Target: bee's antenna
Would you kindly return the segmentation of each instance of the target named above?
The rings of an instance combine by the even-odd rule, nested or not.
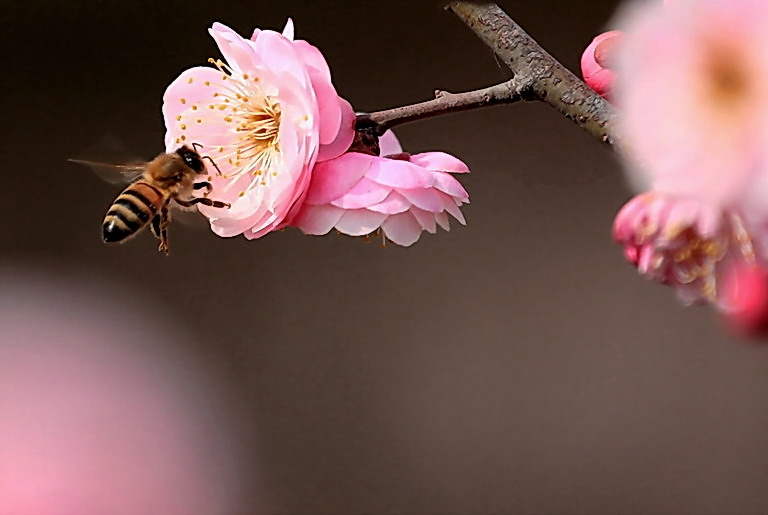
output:
[[[199,143],[197,143],[196,142],[191,144],[193,148],[193,150],[197,152],[197,147],[201,147],[202,149],[203,145]]]
[[[217,171],[219,175],[223,175],[221,171],[213,159],[209,156],[205,155],[206,156],[201,156],[202,159],[208,159]]]

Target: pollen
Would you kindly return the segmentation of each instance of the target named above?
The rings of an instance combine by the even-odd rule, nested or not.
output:
[[[186,140],[186,136],[185,135],[181,135],[180,137],[181,141],[185,141]]]
[[[228,107],[224,104],[220,104],[218,107],[218,109],[223,111],[224,110]]]
[[[197,118],[196,123],[201,124],[202,124],[202,119],[198,119]]]
[[[193,79],[191,76],[187,81],[188,84],[192,84],[193,83]]]
[[[204,84],[206,86],[210,86],[211,82],[210,84],[210,81],[205,81]]]
[[[239,192],[238,196],[240,197],[244,197],[246,193],[245,191],[240,191],[242,192]]]
[[[180,101],[182,104],[186,104],[186,100],[185,98],[181,98]]]
[[[185,124],[181,124],[180,126],[181,130],[186,130],[187,126]]]
[[[179,114],[176,118],[177,121],[180,121],[182,118],[181,114],[180,116]]]
[[[224,121],[228,123],[231,123],[232,122],[232,118],[228,116],[224,118]]]
[[[247,80],[249,78],[248,74],[244,73],[242,76],[244,80]]]
[[[198,106],[197,105],[193,105],[192,108],[192,110],[197,110],[198,108]]]

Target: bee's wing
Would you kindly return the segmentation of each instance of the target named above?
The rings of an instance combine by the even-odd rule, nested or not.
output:
[[[122,164],[115,164],[79,159],[68,159],[68,161],[85,165],[92,169],[96,174],[106,181],[115,184],[126,184],[132,182],[142,175],[148,163],[146,162],[138,162]]]

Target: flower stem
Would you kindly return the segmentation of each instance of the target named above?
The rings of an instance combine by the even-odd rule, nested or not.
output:
[[[611,105],[548,53],[501,9],[494,2],[452,1],[446,8],[460,18],[485,44],[489,46],[512,72],[513,78],[503,83],[483,89],[460,93],[436,92],[436,99],[402,107],[358,115],[356,129],[372,134],[380,135],[390,128],[400,124],[440,115],[488,106],[525,101],[537,100],[550,105],[602,142],[611,145],[617,140],[614,131],[615,114]]]

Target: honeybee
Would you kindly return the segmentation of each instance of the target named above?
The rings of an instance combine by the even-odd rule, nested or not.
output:
[[[167,255],[169,251],[167,230],[170,222],[169,205],[172,201],[184,207],[200,204],[217,208],[229,208],[230,204],[205,197],[195,197],[191,193],[204,188],[210,193],[211,185],[208,181],[195,182],[198,178],[207,172],[203,159],[209,159],[215,168],[219,169],[210,157],[201,155],[195,150],[198,144],[194,144],[192,149],[185,145],[170,153],[161,153],[150,162],[134,165],[114,165],[127,176],[133,176],[133,180],[117,197],[108,210],[103,222],[102,235],[104,243],[116,243],[124,241],[134,236],[149,224],[153,235],[160,240],[158,250]],[[80,160],[71,160],[98,167],[99,163]]]

